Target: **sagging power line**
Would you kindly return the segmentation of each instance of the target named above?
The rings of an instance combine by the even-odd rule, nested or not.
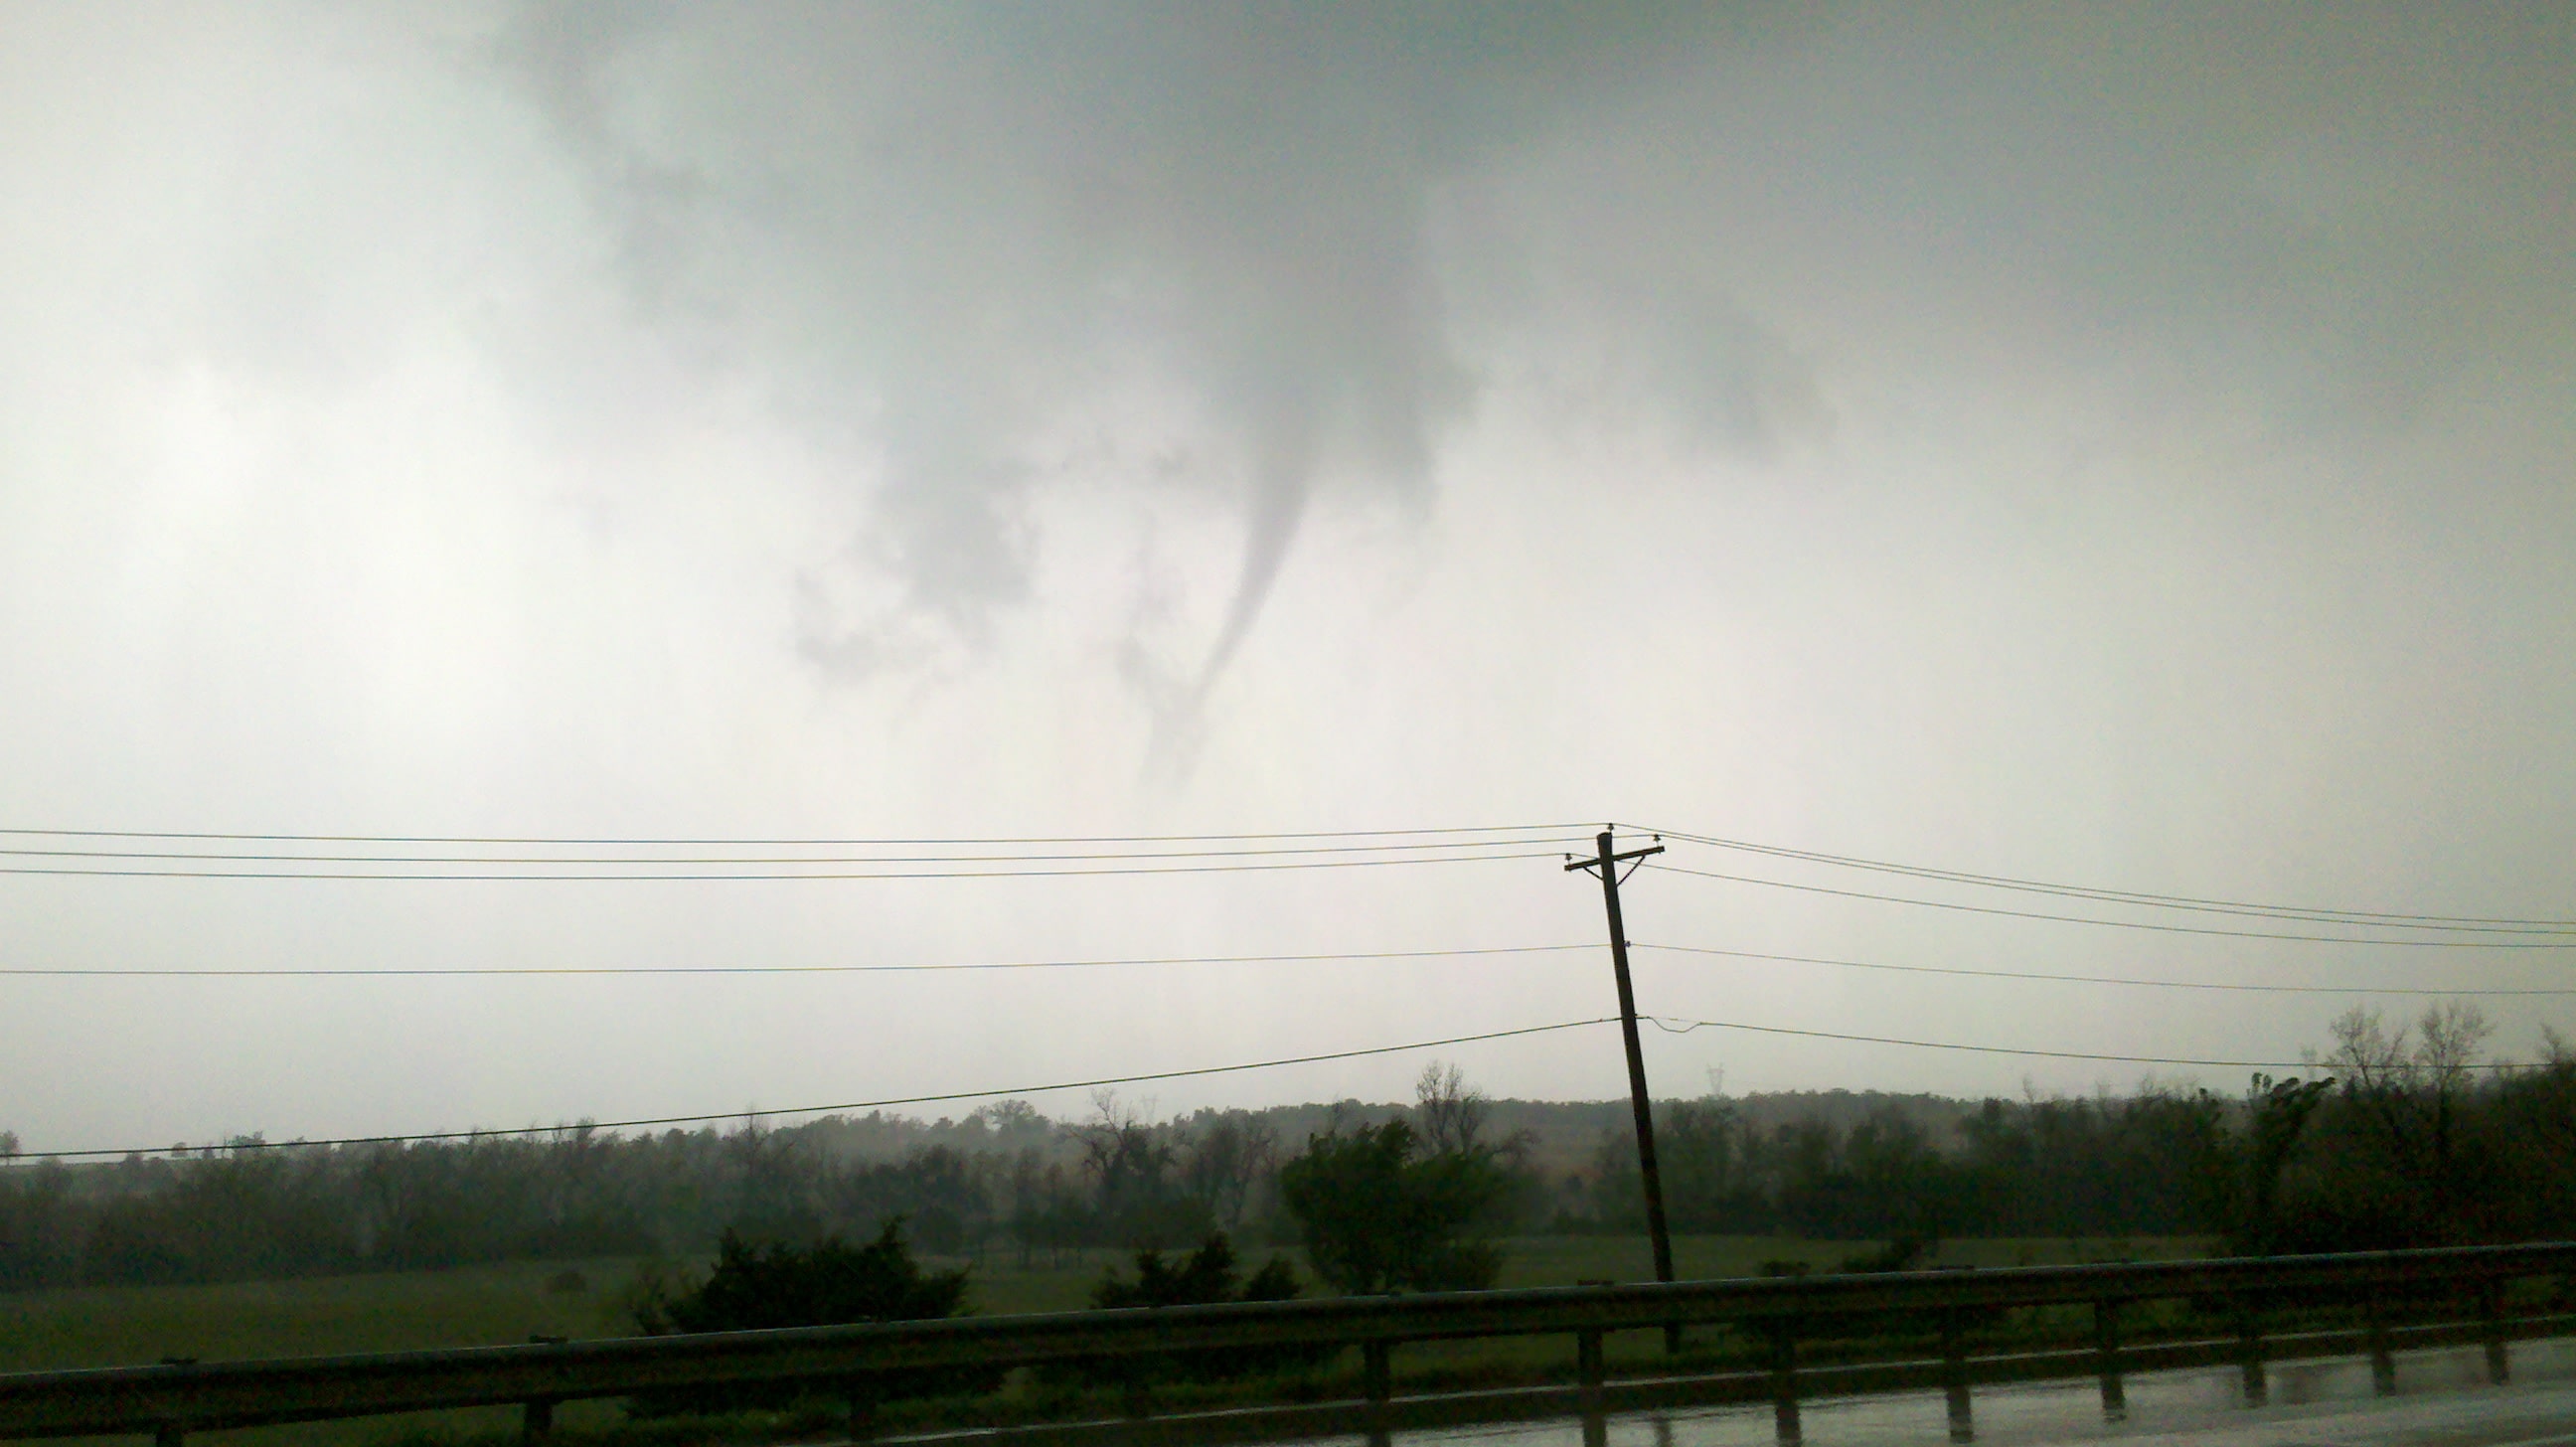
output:
[[[2576,936],[2534,940],[2426,938],[2343,935],[2314,935],[2283,932],[2241,930],[2157,922],[2055,914],[1869,892],[1705,870],[1670,864],[1653,864],[1645,867],[1664,873],[1868,901],[2036,921],[2217,937],[2383,947],[2527,950],[2576,950]]]
[[[2325,1063],[2317,1060],[2293,1061],[2224,1059],[2152,1056],[1930,1041],[1718,1020],[1646,1016],[1666,1032],[1680,1035],[1704,1028],[1921,1049],[2023,1057],[2191,1067],[2301,1070],[2321,1068]],[[2507,1071],[2524,1068],[2508,1061],[2461,1065],[2468,1070]]]
[[[1574,835],[1491,841],[1450,841],[1386,844],[1287,846],[1184,850],[1098,850],[1085,852],[820,855],[627,855],[333,854],[160,850],[40,849],[0,846],[0,857],[148,862],[196,862],[437,865],[651,866],[884,865],[1123,862],[1365,854],[1390,856],[1395,861],[1426,851],[1463,851],[1489,846],[1516,847],[1580,842]]]
[[[1517,833],[1478,829],[1328,833],[924,840],[641,840],[289,835],[144,834],[108,831],[0,830],[13,837],[598,847],[946,847],[987,851],[1014,844],[1098,846],[1088,851],[870,856],[529,857],[227,853],[209,851],[0,848],[0,856],[120,862],[362,863],[386,866],[457,862],[654,867],[681,864],[1007,864],[1032,867],[933,871],[899,868],[867,872],[566,874],[340,873],[0,867],[0,873],[124,874],[214,878],[627,880],[1036,877],[1054,875],[1197,873],[1546,858],[1561,826],[1504,826]],[[2306,935],[2040,913],[1761,879],[1646,861],[1659,847],[1618,854],[1607,831],[1595,837],[1597,855],[1568,867],[1602,870],[1622,1015],[1438,1040],[1177,1071],[767,1111],[732,1111],[603,1123],[602,1129],[684,1125],[996,1097],[1191,1077],[1438,1047],[1622,1020],[1643,1159],[1652,1171],[1651,1121],[1618,896],[1617,865],[1851,898],[2044,921],[2256,939],[2465,948],[2572,948],[2576,942]],[[1513,955],[1590,948],[1576,945],[1534,945],[1416,951],[836,965],[194,969],[0,968],[10,976],[222,977],[819,974],[1094,968],[1121,965],[1192,965]],[[1742,845],[1810,862],[1847,864],[1956,883],[1989,883],[2126,905],[2156,902],[2368,928],[2426,931],[2439,923],[2480,933],[2550,933],[2558,923],[2348,912],[2269,912],[2269,907],[2059,886]],[[2438,989],[2212,983],[1893,964],[1688,946],[1639,945],[1649,949],[1899,972],[2068,984],[2301,993],[2424,995],[2565,995],[2576,989]],[[2195,1067],[2294,1069],[2300,1063],[2135,1055],[1937,1041],[1648,1015],[1666,1031],[1714,1028],[1858,1043],[2027,1057]],[[542,1134],[561,1127],[378,1136],[282,1144],[368,1144]],[[128,1149],[29,1153],[30,1158],[78,1159],[133,1154]],[[1380,842],[1276,845],[1264,841],[1361,839]],[[1149,850],[1131,846],[1177,843],[1224,847]],[[1717,848],[1740,843],[1695,836]]]
[[[2576,987],[2548,988],[2499,988],[2460,986],[2443,988],[2361,985],[2266,984],[2241,982],[2176,981],[2122,976],[2077,975],[1981,968],[1910,965],[1698,946],[1632,942],[1631,949],[1877,971],[2030,982],[2226,992],[2443,997],[2559,997],[2576,995]]]
[[[1427,836],[1560,834],[1592,827],[1581,823],[1560,823],[1367,830],[1105,836],[734,837],[389,835],[24,828],[0,828],[0,837],[216,841],[242,843],[275,843],[601,847],[794,847],[807,848],[996,847],[1008,845],[1122,845],[1340,839],[1413,838]]]
[[[88,978],[343,978],[625,976],[745,976],[1018,971],[1148,966],[1363,962],[1566,952],[1598,948],[1590,943],[1391,951],[871,964],[668,966],[508,966],[346,967],[140,967],[0,967],[0,976]]]
[[[222,880],[429,882],[604,882],[653,883],[952,880],[969,879],[1175,875],[1312,870],[1384,866],[1476,863],[1556,857],[1557,850],[1517,850],[1505,852],[1246,863],[1126,865],[1098,868],[1046,867],[999,869],[919,870],[686,871],[554,872],[527,870],[477,872],[248,869],[115,868],[0,865],[0,875],[108,878],[156,878]]]
[[[1657,835],[1715,848],[1812,863],[1983,887],[2150,907],[2309,922],[2424,929],[2512,933],[2576,933],[2576,920],[2442,915],[2271,904],[2048,882],[1847,856],[1666,829]]]
[[[1360,1048],[1259,1061],[1049,1083],[773,1109],[749,1109],[608,1121],[591,1120],[546,1126],[375,1135],[271,1142],[254,1138],[204,1150],[278,1150],[549,1136],[576,1130],[620,1130],[776,1119],[982,1099],[998,1099],[1191,1078],[1402,1053],[1569,1030],[1610,1023],[1617,1017],[1605,1016],[1383,1046]],[[169,1146],[18,1152],[15,1160],[117,1159],[175,1153]]]

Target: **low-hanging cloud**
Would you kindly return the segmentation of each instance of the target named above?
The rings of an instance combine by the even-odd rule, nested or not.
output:
[[[1042,472],[1027,450],[1040,428],[1133,382],[1182,399],[1216,444],[1201,479],[1240,489],[1244,539],[1231,599],[1191,675],[1160,686],[1164,703],[1188,708],[1251,632],[1323,475],[1345,476],[1402,498],[1427,489],[1441,432],[1470,406],[1474,387],[1447,313],[1427,216],[1442,187],[1710,43],[1721,17],[1703,6],[1144,6],[773,6],[724,12],[530,8],[509,43],[515,65],[580,148],[621,229],[629,284],[665,318],[771,375],[777,394],[824,433],[864,437],[873,513],[858,555],[900,583],[900,605],[852,633],[808,587],[808,652],[848,663],[884,659],[903,625],[927,618],[971,642],[1028,589],[1034,542],[1023,509]]]
[[[1763,7],[1103,5],[524,9],[501,41],[512,72],[570,140],[616,233],[621,280],[644,313],[826,440],[867,507],[843,571],[892,588],[854,608],[833,576],[806,578],[797,610],[807,657],[850,674],[982,639],[1033,587],[1049,428],[1097,414],[1113,467],[1231,498],[1244,530],[1229,596],[1182,667],[1131,641],[1122,665],[1164,724],[1181,731],[1252,632],[1325,480],[1417,505],[1429,499],[1443,439],[1492,393],[1495,366],[1565,386],[1587,410],[1667,420],[1684,446],[1756,459],[1839,421],[1831,383],[1879,370],[1878,422],[1943,406],[1942,379],[1978,374],[1980,391],[2069,378],[2099,382],[2106,425],[2141,438],[2249,426],[2364,477],[2387,449],[2369,439],[2556,346],[2569,268],[2548,197],[2571,175],[2548,58],[2568,53],[2568,26],[2525,11],[2485,28],[2327,10],[1983,13],[1876,7],[1784,17]],[[1141,393],[1195,430],[1179,469],[1119,422]]]

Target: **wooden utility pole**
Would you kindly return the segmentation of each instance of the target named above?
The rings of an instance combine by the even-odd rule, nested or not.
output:
[[[1657,1281],[1671,1283],[1675,1278],[1632,984],[1619,891],[1621,864],[1663,852],[1660,843],[1622,853],[1614,851],[1613,833],[1606,829],[1596,836],[1597,856],[1567,863],[1565,870],[1596,872],[1602,883],[1620,1011],[1648,1226]],[[1679,1325],[1666,1326],[1667,1348],[1679,1350]]]

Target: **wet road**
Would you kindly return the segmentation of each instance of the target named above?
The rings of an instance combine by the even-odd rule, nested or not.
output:
[[[2106,1420],[2091,1381],[1980,1388],[1974,1396],[1974,1441],[1982,1447],[2051,1447],[2055,1444],[2119,1444],[2123,1447],[2513,1447],[2576,1447],[2576,1340],[2516,1344],[2511,1386],[2486,1386],[2483,1359],[2476,1349],[2401,1354],[2398,1395],[2374,1398],[2368,1366],[2363,1360],[2271,1365],[2269,1405],[2253,1409],[2241,1404],[2238,1373],[2227,1368],[2137,1375],[2127,1378],[2127,1412],[2117,1421]],[[1803,1447],[1889,1447],[1950,1441],[1943,1397],[1931,1392],[1809,1401],[1803,1412]],[[1607,1447],[1777,1447],[1770,1406],[1756,1405],[1611,1417],[1592,1442]],[[1587,1447],[1583,1422],[1563,1420],[1393,1434],[1395,1447]],[[1312,1439],[1300,1447],[1364,1447],[1366,1437]]]

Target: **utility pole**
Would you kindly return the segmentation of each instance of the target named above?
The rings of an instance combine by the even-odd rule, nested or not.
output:
[[[1668,1283],[1675,1279],[1643,1060],[1619,893],[1620,865],[1663,852],[1661,843],[1621,853],[1614,851],[1613,833],[1606,829],[1596,836],[1597,856],[1565,864],[1566,871],[1596,872],[1602,883],[1619,1004],[1649,1232],[1657,1281]],[[1668,1324],[1665,1330],[1668,1350],[1679,1351],[1680,1325]]]

